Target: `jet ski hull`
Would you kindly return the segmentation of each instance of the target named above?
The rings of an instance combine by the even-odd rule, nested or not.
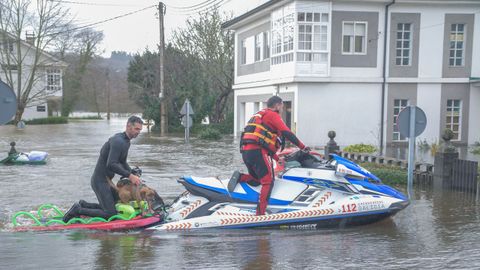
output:
[[[165,223],[150,227],[148,230],[158,230],[162,231],[183,230],[218,228],[227,229],[254,228],[309,229],[317,229],[365,225],[381,221],[394,215],[408,205],[408,201],[401,201],[396,199],[374,195],[353,195],[342,198],[342,194],[332,190],[324,189],[310,205],[302,207],[297,207],[274,205],[268,207],[269,214],[261,216],[255,216],[255,210],[256,204],[246,204],[231,202],[218,203],[209,201],[202,197],[187,193],[181,196],[172,206],[169,220]]]

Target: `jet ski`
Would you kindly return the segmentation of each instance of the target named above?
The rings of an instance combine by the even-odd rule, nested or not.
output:
[[[163,231],[220,228],[236,229],[241,228],[276,228],[299,229],[315,229],[370,224],[392,216],[409,205],[409,199],[399,191],[382,183],[380,179],[367,170],[351,161],[334,154],[330,155],[329,159],[321,159],[318,154],[310,154],[299,150],[283,156],[284,170],[275,177],[274,184],[271,194],[266,215],[255,216],[257,203],[261,187],[252,183],[238,183],[232,192],[228,192],[228,183],[233,179],[220,179],[213,177],[206,177],[184,176],[177,181],[185,187],[186,191],[178,197],[174,201],[166,211],[164,223],[146,229]]]

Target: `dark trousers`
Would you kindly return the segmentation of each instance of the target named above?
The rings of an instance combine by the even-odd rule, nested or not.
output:
[[[99,176],[97,177],[94,175],[91,180],[91,186],[95,193],[97,197],[99,203],[91,203],[83,202],[79,210],[79,214],[92,217],[101,217],[107,219],[114,215],[118,214],[117,213],[115,205],[119,198],[116,190],[112,187],[110,185],[105,177],[106,176]]]
[[[239,180],[241,182],[247,182],[253,180],[261,184],[262,186],[257,207],[256,215],[264,215],[268,204],[268,200],[270,196],[271,191],[273,187],[273,170],[270,156],[269,156],[267,151],[264,149],[255,149],[253,150],[244,150],[242,153],[242,157],[245,164],[248,170],[249,174],[242,174]]]

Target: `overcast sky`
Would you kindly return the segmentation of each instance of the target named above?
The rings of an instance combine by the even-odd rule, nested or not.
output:
[[[93,28],[103,32],[105,36],[101,46],[105,51],[103,56],[108,57],[112,51],[126,51],[132,53],[143,51],[145,48],[156,49],[159,39],[159,25],[157,11],[158,1],[150,0],[57,0],[62,1],[64,6],[69,8],[72,15],[75,19],[76,24],[80,26],[101,21],[132,12],[154,5],[156,6],[131,15],[126,16],[93,26]],[[167,7],[165,18],[165,23],[166,41],[168,42],[170,35],[174,29],[185,26],[184,23],[189,16],[197,16],[198,10],[205,4],[218,3],[222,3],[221,10],[227,12],[232,12],[236,16],[240,15],[268,0],[163,0]],[[187,9],[181,7],[191,7],[193,8]]]

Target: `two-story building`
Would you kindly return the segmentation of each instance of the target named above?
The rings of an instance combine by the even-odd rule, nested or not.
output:
[[[37,118],[41,118],[53,115],[58,115],[60,111],[63,88],[62,74],[68,64],[58,59],[52,55],[44,51],[39,52],[35,74],[32,74],[33,64],[35,60],[36,48],[33,44],[34,40],[33,36],[29,36],[24,40],[20,40],[18,45],[14,36],[4,33],[0,34],[0,79],[12,88],[17,96],[18,94],[18,71],[20,66],[21,72],[21,79],[22,81],[20,93],[24,93],[31,75],[34,77],[33,86],[28,98],[29,101],[24,111],[22,119],[25,120]],[[21,54],[16,54],[19,47]]]
[[[455,133],[454,141],[460,144],[471,144],[480,139],[480,1],[394,0],[333,0],[329,1],[315,0],[270,0],[246,13],[223,24],[223,28],[235,31],[235,77],[234,81],[235,119],[235,134],[239,134],[252,114],[265,106],[265,101],[275,93],[284,98],[286,111],[283,116],[288,124],[306,144],[313,146],[325,145],[329,129],[337,131],[337,141],[343,145],[366,143],[380,146],[405,144],[406,140],[398,131],[395,118],[404,107],[411,104],[418,106],[426,113],[428,123],[426,129],[418,139],[425,140],[430,143],[439,141],[442,131],[447,127]]]

